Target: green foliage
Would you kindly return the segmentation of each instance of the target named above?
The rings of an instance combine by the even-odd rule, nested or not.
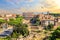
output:
[[[22,22],[23,18],[22,16],[17,16],[16,19],[11,18],[8,22],[8,24],[13,26],[14,28],[13,33],[11,35],[12,38],[16,38],[20,36],[19,35],[27,36],[29,33],[28,28],[27,30],[28,25],[27,24],[23,24]]]
[[[18,15],[16,15],[16,18],[21,17]]]
[[[12,38],[18,38],[21,34],[22,36],[26,36],[30,33],[29,32],[27,28],[28,27],[27,24],[22,24],[24,25],[21,24],[17,24],[19,25],[15,26],[15,28],[12,34],[11,35]]]
[[[11,40],[11,36],[8,36],[4,39],[8,40]]]
[[[2,19],[0,19],[0,24],[7,22],[6,21]]]
[[[58,38],[60,38],[60,27],[58,27],[54,32],[53,34]]]
[[[56,40],[60,40],[60,38],[56,38]]]
[[[60,37],[60,27],[59,27],[52,33],[52,37],[51,35],[50,40],[58,40]]]
[[[28,25],[26,24],[21,24],[17,25],[17,31],[16,29],[17,33],[23,34],[21,35],[26,36],[29,34],[28,28],[27,30]]]
[[[19,36],[19,35],[16,31],[12,33],[11,36],[13,38],[18,38]]]
[[[37,16],[35,17],[34,17],[30,20],[32,24],[32,25],[36,26],[40,25],[40,20],[38,16]]]
[[[0,38],[0,40],[11,40],[11,38],[12,37],[8,36],[5,38]]]
[[[12,18],[8,19],[11,21],[14,21],[14,19]]]
[[[28,26],[29,25],[25,24],[21,23],[23,24],[19,24],[16,26],[23,27],[27,28]]]
[[[14,21],[14,19],[10,19],[10,22],[9,20],[8,24],[13,25],[17,25],[21,23],[22,23],[23,18],[22,17],[18,17],[20,18],[16,18]]]
[[[10,19],[9,24],[14,26],[14,33],[13,31],[12,37],[18,37],[18,34],[20,34],[24,36],[26,36],[30,33],[29,32],[27,28],[28,26],[29,25],[25,24],[22,23],[23,17],[18,17],[14,20],[15,19]]]
[[[0,40],[9,40],[11,39],[5,38],[0,38]]]
[[[16,14],[16,18],[23,18],[23,16],[17,15]]]
[[[20,34],[24,35],[22,36],[27,36],[29,33],[28,29],[25,27],[21,27],[20,30]]]
[[[48,24],[50,25],[46,26],[46,30],[52,30],[54,25],[52,24]]]
[[[17,27],[15,31],[16,33],[17,31],[17,35],[14,34],[13,37],[15,35],[16,37],[19,33],[19,35],[27,36],[29,33],[28,29],[25,27]]]

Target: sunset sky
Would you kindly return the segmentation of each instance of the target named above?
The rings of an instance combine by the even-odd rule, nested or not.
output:
[[[19,13],[20,12],[42,12],[46,11],[55,12],[60,12],[60,0],[0,0],[0,10],[7,10],[11,12]]]

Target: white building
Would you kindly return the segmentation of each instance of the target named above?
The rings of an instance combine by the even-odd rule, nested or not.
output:
[[[50,15],[43,14],[39,14],[39,18],[41,22],[41,23],[42,26],[46,26],[50,24],[53,24],[54,26],[55,22],[54,19],[55,21],[55,17],[54,17]]]
[[[55,24],[54,20],[42,20],[41,23],[42,26],[48,26],[49,24],[53,24],[54,25]]]

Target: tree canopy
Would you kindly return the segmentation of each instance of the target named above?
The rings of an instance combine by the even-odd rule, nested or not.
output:
[[[0,19],[0,24],[7,22],[6,21],[2,19]]]
[[[50,40],[58,40],[59,39],[60,40],[60,26],[52,33],[52,37],[51,35]]]
[[[17,17],[15,18],[17,19],[10,19],[10,21],[8,23],[13,26],[14,26],[13,35],[12,33],[13,38],[15,35],[17,38],[18,34],[25,36],[27,36],[29,33],[28,28],[27,30],[28,25],[27,24],[23,24],[22,21],[23,21],[23,17],[19,17],[21,16]]]
[[[49,24],[48,27],[47,25],[45,29],[48,30],[52,30],[54,25],[53,24]]]
[[[10,21],[8,23],[11,25],[19,25],[17,24],[22,23],[23,18],[21,17],[19,17],[15,19],[10,19]]]
[[[37,17],[33,17],[30,21],[32,24],[33,25],[37,26],[40,25],[40,21],[39,16],[35,16]]]

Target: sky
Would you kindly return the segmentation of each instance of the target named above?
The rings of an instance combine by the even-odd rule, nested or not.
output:
[[[28,12],[43,12],[47,11],[54,12],[60,12],[59,9],[60,11],[60,0],[0,0],[0,10],[6,11],[5,10],[15,13]]]

